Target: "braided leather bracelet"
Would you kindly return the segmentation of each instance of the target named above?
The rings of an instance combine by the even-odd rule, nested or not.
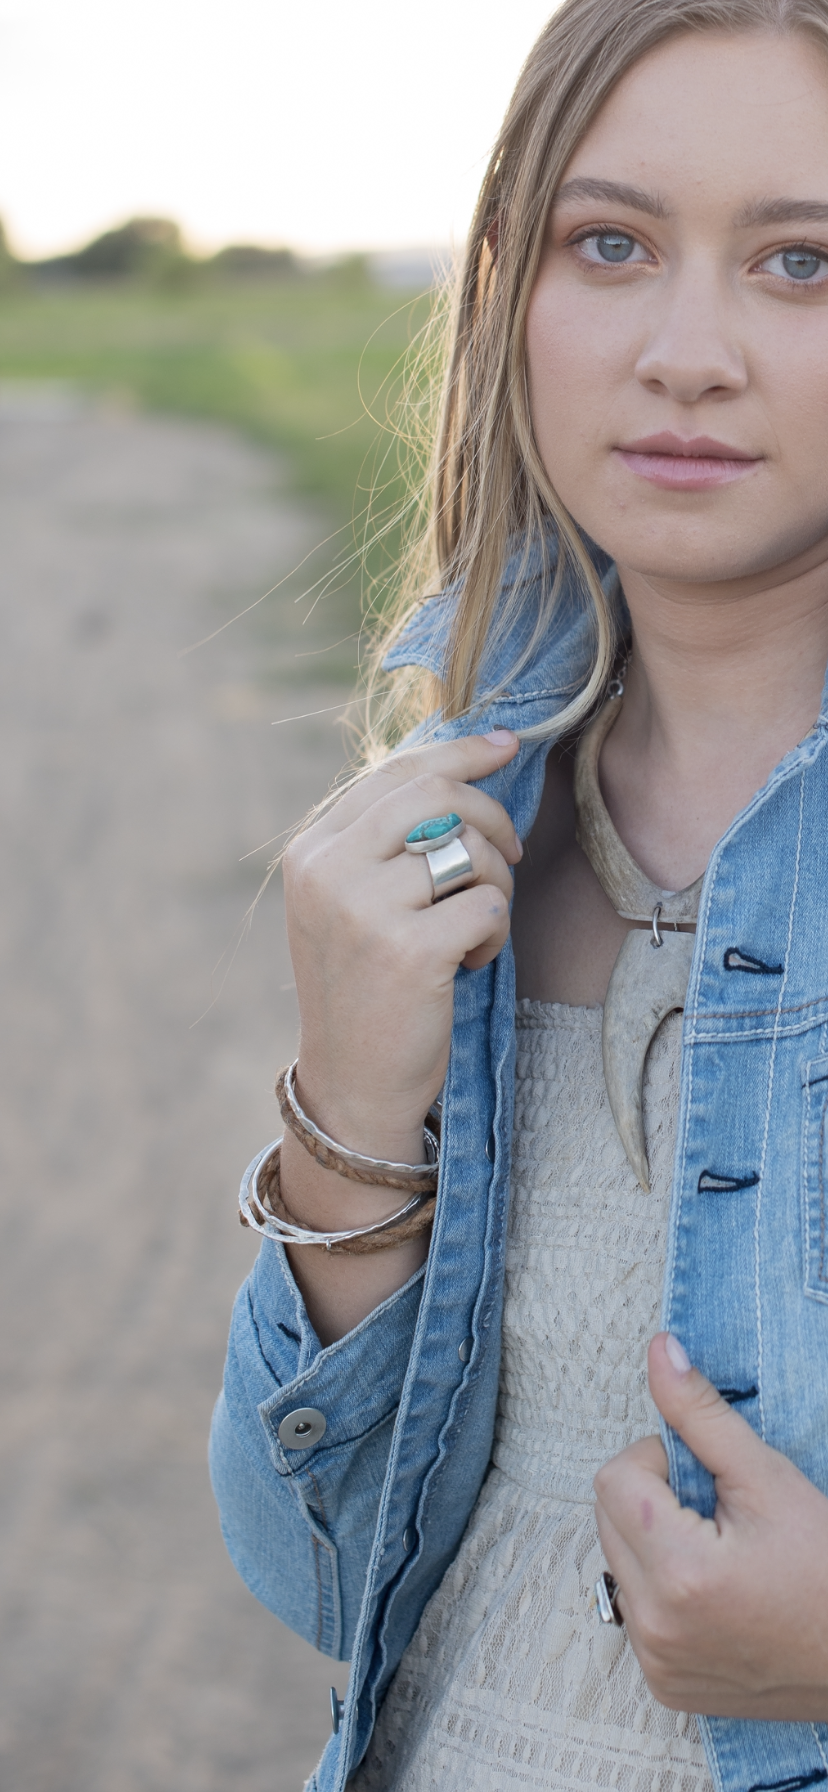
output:
[[[300,1225],[285,1207],[281,1197],[280,1164],[281,1140],[266,1148],[251,1165],[241,1185],[239,1218],[241,1224],[282,1243],[323,1246],[331,1253],[367,1254],[398,1246],[417,1236],[431,1226],[436,1205],[436,1196],[417,1192],[400,1211],[371,1226],[333,1233],[318,1232]]]
[[[283,1120],[292,1134],[321,1167],[332,1170],[348,1179],[371,1186],[388,1187],[411,1193],[430,1193],[437,1190],[439,1169],[439,1135],[432,1111],[424,1127],[424,1141],[428,1161],[417,1166],[376,1159],[341,1146],[318,1128],[302,1110],[295,1092],[296,1059],[277,1076],[275,1090]]]

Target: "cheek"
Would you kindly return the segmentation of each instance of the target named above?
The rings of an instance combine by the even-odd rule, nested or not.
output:
[[[605,452],[629,356],[627,343],[619,339],[618,320],[605,306],[596,317],[582,288],[563,282],[538,283],[527,313],[526,346],[530,407],[535,437],[547,474],[562,498],[573,477],[588,478],[591,467],[597,472]]]
[[[579,400],[586,396],[582,365],[582,350],[576,323],[570,307],[542,286],[533,293],[527,316],[526,347],[531,416],[535,435],[547,471],[554,484],[555,474],[549,460],[571,440],[573,425],[583,416]]]
[[[819,318],[820,329],[776,333],[760,339],[758,346],[761,363],[756,379],[771,438],[797,486],[801,479],[822,484],[828,468],[828,313]]]

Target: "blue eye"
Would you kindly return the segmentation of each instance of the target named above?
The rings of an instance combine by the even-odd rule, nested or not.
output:
[[[776,275],[801,284],[828,285],[826,278],[828,271],[828,256],[823,252],[804,245],[797,245],[785,250],[779,250],[768,257],[763,265],[766,270]]]
[[[812,279],[819,271],[823,263],[822,257],[813,252],[803,248],[790,250],[783,253],[781,259],[786,274],[791,278],[801,281]]]
[[[650,259],[648,251],[634,236],[622,230],[608,227],[603,229],[597,228],[585,232],[575,240],[582,256],[593,265],[647,264]]]
[[[616,232],[606,232],[591,239],[595,244],[599,254],[605,261],[614,263],[623,262],[629,259],[636,244],[632,237]]]

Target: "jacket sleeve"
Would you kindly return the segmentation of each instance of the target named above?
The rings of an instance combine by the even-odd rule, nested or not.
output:
[[[211,1474],[226,1545],[237,1570],[258,1599],[317,1648],[338,1659],[349,1658],[366,1579],[395,1416],[410,1353],[422,1288],[424,1267],[350,1333],[325,1349],[319,1345],[281,1245],[266,1239],[234,1306],[223,1390],[215,1409],[210,1446]],[[279,1439],[279,1424],[298,1408],[312,1408],[325,1419],[324,1434],[307,1449],[285,1448]]]

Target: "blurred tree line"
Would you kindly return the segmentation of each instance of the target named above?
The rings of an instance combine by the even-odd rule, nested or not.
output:
[[[4,226],[0,221],[0,286],[9,287],[26,279],[36,284],[80,280],[126,280],[176,286],[212,276],[248,279],[299,276],[303,265],[288,248],[271,249],[255,244],[230,245],[210,257],[195,257],[188,251],[179,226],[170,219],[151,217],[137,217],[103,233],[74,252],[27,262],[13,256]]]

